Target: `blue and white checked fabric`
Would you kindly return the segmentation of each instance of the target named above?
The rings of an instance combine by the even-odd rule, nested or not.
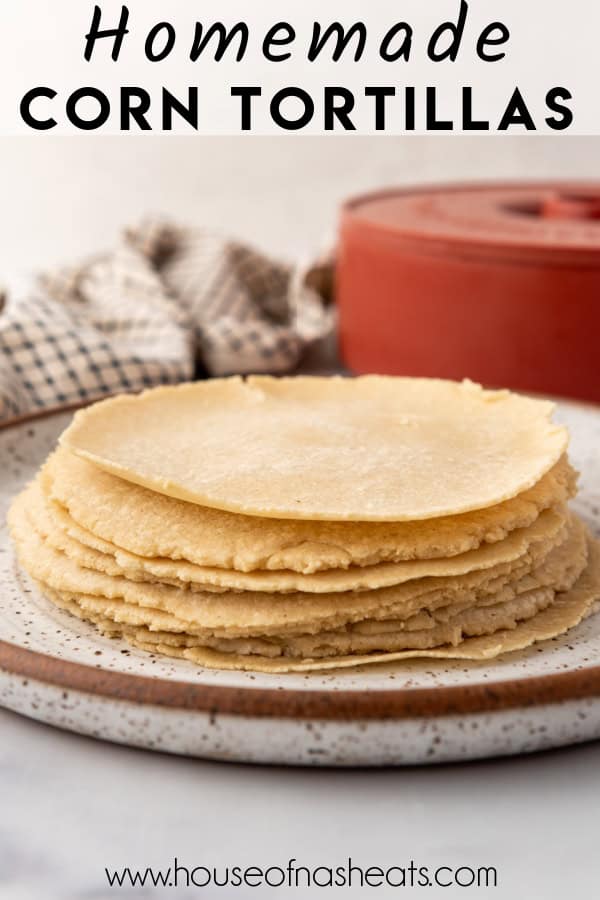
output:
[[[271,259],[246,246],[200,230],[188,229],[162,222],[150,222],[126,231],[116,251],[76,266],[40,277],[34,289],[23,295],[5,297],[0,319],[0,423],[38,411],[82,403],[111,394],[192,379],[199,368],[209,375],[243,374],[253,372],[283,373],[294,369],[307,345],[326,336],[332,328],[331,311],[314,285],[319,279]],[[326,266],[318,274],[330,275]]]

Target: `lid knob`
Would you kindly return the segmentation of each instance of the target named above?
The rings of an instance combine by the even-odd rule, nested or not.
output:
[[[539,209],[539,215],[544,218],[553,219],[590,220],[600,220],[600,194],[553,193],[544,196]]]

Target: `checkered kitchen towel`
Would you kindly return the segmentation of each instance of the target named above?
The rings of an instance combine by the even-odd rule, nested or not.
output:
[[[282,373],[294,369],[307,345],[327,335],[331,328],[331,314],[315,284],[315,270],[308,278],[298,270],[272,260],[247,247],[200,230],[186,229],[162,222],[150,222],[126,231],[116,251],[73,268],[42,276],[31,294],[6,298],[0,317],[0,423],[41,410],[81,403],[105,395],[194,378],[198,363],[210,375],[258,372]]]

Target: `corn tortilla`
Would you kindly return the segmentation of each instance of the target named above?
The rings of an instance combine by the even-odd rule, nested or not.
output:
[[[226,641],[266,637],[273,642],[312,635],[319,641],[325,627],[332,631],[368,636],[404,632],[429,631],[437,626],[450,623],[458,615],[501,605],[518,604],[523,597],[544,590],[566,590],[573,586],[587,563],[587,544],[582,530],[566,547],[555,551],[538,567],[522,577],[520,571],[492,582],[487,581],[462,591],[455,585],[450,589],[437,586],[437,580],[431,580],[399,602],[375,611],[374,618],[340,623],[292,624],[288,621],[279,626],[271,624],[262,627],[257,623],[250,629],[229,628],[212,631],[189,622],[185,617],[178,617],[178,611],[133,604],[121,599],[55,590],[40,582],[43,590],[51,595],[57,594],[70,603],[74,603],[93,621],[105,620],[126,628],[144,628],[153,633],[171,633],[171,643],[177,635],[183,642],[200,643],[213,639]],[[573,551],[574,543],[578,545],[575,557]]]
[[[122,627],[100,617],[97,624],[107,634],[124,637],[133,645],[143,650],[186,660],[207,668],[232,669],[273,673],[302,672],[360,667],[367,665],[392,663],[415,658],[484,661],[493,659],[500,655],[525,649],[533,644],[554,638],[568,631],[597,609],[600,592],[600,543],[591,539],[589,547],[589,563],[572,588],[558,595],[550,605],[511,628],[501,629],[484,636],[468,637],[458,644],[422,649],[415,648],[398,651],[304,659],[300,658],[262,656],[220,651],[204,646],[185,647],[170,643],[153,643],[146,632],[124,632]],[[81,618],[88,618],[75,602],[63,600],[57,595],[54,601]]]
[[[60,439],[61,445],[117,476],[171,497],[251,516],[316,520],[411,521],[458,514],[495,505],[531,488],[556,464],[568,445],[567,429],[551,422],[553,404],[503,391],[488,391],[470,382],[374,376],[321,378],[317,377],[274,378],[259,376],[243,380],[237,377],[152,389],[139,395],[121,395],[79,411]]]
[[[371,566],[379,563],[455,556],[477,548],[482,544],[499,542],[516,529],[529,527],[544,509],[563,504],[575,493],[576,474],[564,456],[537,484],[519,496],[488,509],[426,521],[393,523],[319,522],[280,520],[244,516],[204,507],[161,495],[105,472],[61,448],[48,459],[40,475],[43,492],[54,502],[55,513],[61,516],[61,528],[74,539],[104,553],[129,553],[139,558],[136,564],[145,568],[145,558],[182,560],[196,565],[245,572],[258,570],[299,572],[308,575],[328,569],[344,569],[353,566]]]
[[[518,622],[530,618],[553,603],[555,592],[550,588],[529,592],[505,602],[501,602],[482,609],[471,609],[459,611],[445,622],[431,623],[428,627],[373,631],[367,633],[351,630],[336,631],[285,637],[253,637],[223,638],[208,636],[198,636],[185,632],[169,631],[128,623],[125,618],[115,619],[104,614],[102,604],[97,602],[98,598],[53,592],[53,600],[69,611],[111,632],[145,642],[185,648],[204,647],[230,653],[259,656],[316,658],[354,653],[408,649],[427,649],[446,644],[457,645],[468,636],[489,634],[501,629],[514,628]]]
[[[86,594],[142,607],[160,609],[205,632],[224,636],[273,633],[296,629],[315,630],[361,620],[373,615],[381,617],[383,609],[393,616],[407,603],[417,601],[417,609],[424,605],[422,595],[437,590],[441,606],[446,599],[456,600],[460,593],[492,583],[495,591],[499,586],[496,579],[527,576],[535,566],[540,566],[553,549],[567,548],[567,561],[577,553],[577,542],[582,543],[582,526],[574,519],[550,541],[540,541],[515,560],[471,572],[463,576],[419,578],[394,587],[362,592],[344,592],[320,594],[294,593],[275,596],[258,592],[227,593],[223,594],[191,592],[163,584],[143,584],[83,568],[64,554],[51,548],[30,525],[26,510],[26,494],[11,509],[9,522],[21,563],[32,576],[55,590],[75,594]]]
[[[288,593],[321,593],[370,591],[426,577],[460,576],[474,570],[491,568],[499,564],[518,560],[536,544],[545,545],[560,538],[567,524],[567,510],[547,509],[528,528],[515,530],[502,542],[484,545],[477,549],[449,559],[415,560],[393,563],[381,563],[376,566],[346,570],[329,570],[311,575],[279,572],[228,573],[224,570],[203,570],[200,577],[210,586],[244,589],[246,593],[264,593],[269,596],[276,592],[273,602],[278,602],[277,595]],[[74,582],[78,579],[89,581],[95,573],[107,583],[111,576],[114,581],[144,581],[144,569],[136,569],[136,580],[131,580],[131,571],[121,568],[122,556],[115,571],[115,557],[79,545],[72,539],[43,524],[43,502],[36,512],[36,501],[42,496],[35,482],[15,501],[9,520],[16,532],[34,528],[44,540],[44,550],[48,552],[53,548],[59,551],[55,576],[61,571]],[[156,561],[155,572],[163,571],[166,580],[180,586],[187,586],[180,578],[190,573],[183,563],[172,564]],[[196,593],[202,593],[202,581],[197,587]],[[20,520],[26,523],[26,529],[19,525]]]

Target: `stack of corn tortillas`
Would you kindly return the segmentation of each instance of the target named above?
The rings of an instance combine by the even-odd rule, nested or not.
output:
[[[576,474],[567,460],[567,430],[551,422],[552,404],[462,382],[369,376],[360,378],[232,378],[157,389],[104,401],[78,413],[33,483],[14,502],[8,519],[21,563],[50,600],[111,636],[122,636],[138,647],[211,667],[279,672],[331,668],[420,657],[484,660],[562,634],[590,613],[600,595],[600,549],[566,504],[576,491]]]

